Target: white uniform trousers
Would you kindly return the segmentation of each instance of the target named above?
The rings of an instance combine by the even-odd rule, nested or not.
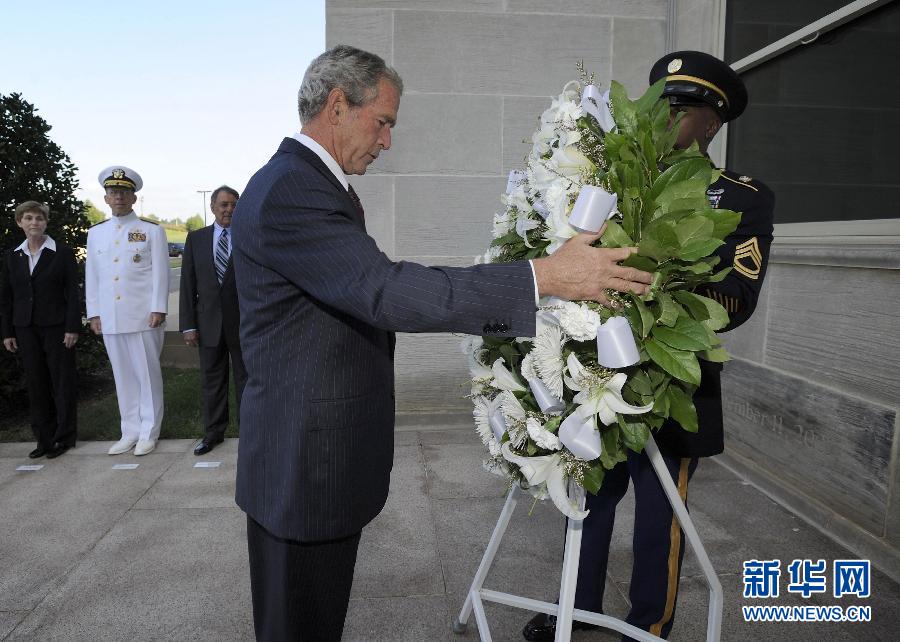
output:
[[[132,440],[158,440],[163,416],[163,387],[160,358],[164,337],[164,327],[139,332],[102,335],[113,370],[121,419],[122,438]]]

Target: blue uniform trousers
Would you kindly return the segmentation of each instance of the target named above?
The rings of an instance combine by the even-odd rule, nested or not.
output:
[[[617,505],[627,491],[629,479],[633,480],[635,495],[635,517],[633,541],[633,565],[630,589],[631,610],[626,620],[630,624],[664,638],[669,634],[673,624],[679,577],[684,551],[684,536],[647,455],[629,452],[628,459],[607,472],[598,495],[587,494],[586,507],[591,512],[584,521],[575,607],[601,613],[610,544]],[[683,501],[687,501],[687,485],[698,463],[698,458],[663,457]]]

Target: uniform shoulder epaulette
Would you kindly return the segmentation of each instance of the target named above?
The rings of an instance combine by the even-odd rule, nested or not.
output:
[[[760,187],[757,180],[756,183],[752,177],[745,175],[741,175],[726,169],[721,170],[721,178],[730,182],[750,189],[758,192]]]
[[[108,218],[99,222],[92,225],[91,225],[89,229],[103,224],[113,219],[109,218]]]
[[[149,223],[156,225],[159,225],[159,222],[151,220],[146,218],[138,217],[141,221]]]

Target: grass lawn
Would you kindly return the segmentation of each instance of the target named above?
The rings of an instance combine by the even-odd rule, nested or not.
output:
[[[160,438],[201,438],[204,433],[201,418],[199,369],[163,368],[164,394],[164,415]],[[99,440],[118,440],[121,436],[119,415],[115,391],[112,387],[108,393],[95,395],[78,403],[78,441]],[[0,427],[0,442],[31,442],[34,438],[26,415],[10,422],[4,422]],[[226,437],[238,436],[235,417],[233,384],[230,391],[231,403],[230,421]]]
[[[187,230],[178,230],[165,227],[164,229],[166,233],[167,238],[167,242],[173,242],[184,243],[186,239],[187,234]]]

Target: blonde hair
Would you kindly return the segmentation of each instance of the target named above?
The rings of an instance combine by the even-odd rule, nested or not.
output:
[[[17,223],[20,223],[23,217],[26,212],[40,212],[44,215],[45,219],[49,220],[49,208],[46,204],[31,200],[22,203],[15,208],[15,219]]]

